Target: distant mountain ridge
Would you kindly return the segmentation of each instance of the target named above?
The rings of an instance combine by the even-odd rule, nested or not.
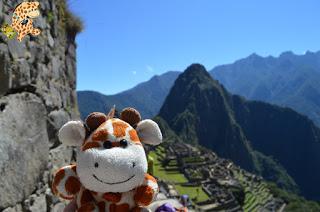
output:
[[[315,126],[311,120],[288,108],[283,108],[265,103],[245,100],[244,98],[231,94],[220,84],[215,80],[213,80],[203,66],[196,64],[187,68],[185,72],[178,77],[164,103],[157,118],[161,125],[173,131],[182,141],[194,144],[199,144],[211,149],[216,152],[222,157],[229,158],[247,170],[252,170],[263,175],[266,179],[276,181],[280,186],[295,190],[295,182],[304,196],[313,199],[319,199],[319,189],[315,186],[320,178],[320,129]]]
[[[283,53],[278,57],[262,57],[256,54],[252,54],[246,58],[238,60],[231,64],[218,66],[210,71],[211,76],[216,79],[226,87],[231,93],[241,95],[249,99],[263,101],[282,106],[289,107],[307,116],[320,127],[320,52],[307,52],[303,55],[297,55],[289,51]],[[148,117],[152,117],[157,114],[164,100],[177,77],[182,72],[169,72],[162,75],[153,77],[149,81],[139,84],[133,88],[115,95],[104,95],[100,93],[92,91],[78,91],[80,113],[83,119],[89,113],[93,111],[100,111],[104,112],[109,108],[116,104],[117,108],[122,108],[126,106],[133,105],[139,108],[143,116]],[[147,97],[142,99],[142,94]]]
[[[292,108],[297,111],[308,116],[320,127],[320,51],[316,52],[307,52],[303,55],[297,55],[289,51],[283,53],[278,57],[262,57],[256,54],[253,54],[246,58],[237,61],[232,64],[218,66],[210,71],[211,75],[226,87],[231,93],[241,95],[249,99],[258,100]]]
[[[89,113],[97,111],[104,112],[110,109],[114,105],[116,105],[116,109],[120,110],[126,107],[134,107],[138,109],[143,117],[144,118],[151,118],[158,113],[161,106],[163,102],[174,82],[178,76],[181,72],[174,71],[170,71],[161,75],[152,77],[151,79],[145,82],[139,84],[133,88],[123,92],[113,95],[104,95],[98,92],[92,91],[77,91],[78,96],[79,110],[83,120]]]

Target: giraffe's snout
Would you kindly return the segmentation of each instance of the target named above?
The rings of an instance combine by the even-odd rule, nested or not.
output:
[[[118,148],[114,149],[102,150],[100,155],[96,157],[92,164],[92,167],[94,167],[94,172],[98,173],[102,175],[107,176],[108,176],[110,172],[111,174],[117,177],[125,176],[127,172],[128,174],[133,173],[136,166],[138,162],[135,155],[130,151],[128,151],[125,149],[123,149]]]
[[[128,144],[128,146],[124,148],[120,147],[109,148],[99,148],[101,149],[92,148],[85,151],[80,151],[78,157],[78,164],[77,169],[81,182],[89,188],[94,191],[110,190],[112,192],[119,191],[119,188],[124,191],[130,190],[141,183],[141,179],[142,179],[147,170],[147,162],[145,158],[145,154],[142,146],[132,144]]]
[[[136,164],[137,163],[133,161],[132,163],[131,161],[131,168],[135,168]],[[97,162],[95,162],[94,165],[95,168],[99,168],[99,163]],[[130,164],[129,163],[129,165],[130,165]],[[107,170],[107,167],[106,168]]]

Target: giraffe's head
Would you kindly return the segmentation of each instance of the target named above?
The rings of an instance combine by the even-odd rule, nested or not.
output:
[[[98,192],[125,192],[133,189],[141,184],[147,171],[147,162],[145,152],[141,142],[152,145],[156,145],[162,143],[162,134],[157,124],[151,120],[141,120],[140,114],[134,108],[127,108],[122,111],[119,119],[114,117],[112,111],[107,115],[100,113],[93,113],[89,115],[84,123],[77,121],[71,121],[65,124],[59,131],[59,138],[62,143],[73,146],[81,146],[77,156],[77,172],[81,182],[87,189]]]

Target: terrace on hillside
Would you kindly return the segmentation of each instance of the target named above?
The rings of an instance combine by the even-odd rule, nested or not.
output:
[[[153,175],[160,179],[165,194],[172,198],[179,198],[180,195],[185,194],[189,195],[190,199],[192,200],[193,208],[203,211],[221,210],[236,211],[258,211],[267,208],[277,210],[283,206],[283,202],[274,198],[267,188],[262,178],[244,171],[236,166],[230,161],[219,157],[211,151],[201,148],[196,148],[184,143],[174,142],[176,143],[164,144],[148,154],[153,158]]]

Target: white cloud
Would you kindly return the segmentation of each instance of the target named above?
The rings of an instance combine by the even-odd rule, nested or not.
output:
[[[154,70],[152,66],[148,65],[146,65],[146,68],[148,72],[154,72]]]

